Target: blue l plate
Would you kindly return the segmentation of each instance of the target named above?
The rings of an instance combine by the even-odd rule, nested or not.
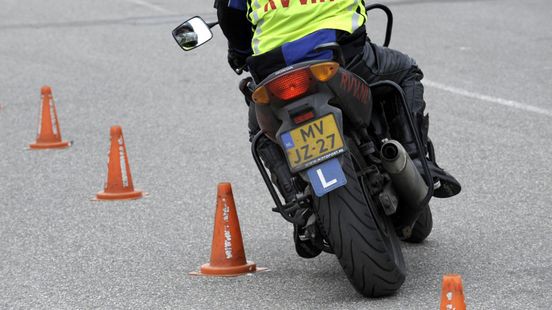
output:
[[[333,158],[309,169],[307,173],[313,189],[317,197],[321,197],[326,194],[342,186],[346,185],[347,179],[343,171],[340,163],[338,158]]]

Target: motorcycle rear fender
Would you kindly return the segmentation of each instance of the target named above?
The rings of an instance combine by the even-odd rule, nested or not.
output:
[[[340,109],[329,104],[330,101],[333,97],[333,95],[326,93],[315,93],[315,94],[302,98],[294,102],[288,104],[274,111],[276,116],[281,122],[281,123],[275,135],[277,137],[286,132],[298,127],[303,124],[295,124],[291,116],[293,111],[310,109],[314,113],[314,117],[311,119],[317,119],[331,113],[335,116],[341,135],[343,135],[343,113]],[[279,139],[276,139],[281,146]]]
[[[312,119],[317,119],[329,114],[333,114],[335,118],[339,130],[342,137],[344,137],[343,122],[343,112],[338,108],[329,104],[330,100],[334,97],[330,92],[316,93],[287,104],[272,108],[268,107],[257,106],[257,117],[259,121],[264,118],[269,120],[274,119],[274,122],[268,123],[276,131],[268,131],[266,127],[267,123],[263,124],[263,129],[267,135],[271,134],[274,141],[284,149],[281,141],[278,137],[284,133],[300,126],[295,123],[292,118],[293,111],[308,109],[313,112],[314,116]],[[308,182],[308,177],[305,170],[299,172],[302,178]],[[341,156],[336,157],[341,159]]]
[[[344,116],[347,120],[347,124],[355,130],[361,130],[369,127],[372,110],[372,97],[367,83],[353,73],[340,67],[335,76],[325,83],[317,83],[313,92],[309,95],[291,102],[275,100],[270,105],[256,105],[256,116],[261,130],[271,139],[278,144],[284,149],[283,145],[278,137],[285,132],[292,130],[298,126],[292,119],[293,111],[310,109],[314,114],[314,120],[330,113],[334,115],[336,119],[338,127],[343,138],[345,138],[344,133]],[[306,173],[301,173],[302,177],[306,180]],[[303,65],[309,65],[313,63],[306,63]],[[271,77],[266,80],[269,80],[275,77]],[[277,72],[274,76],[278,76]]]
[[[324,83],[319,82],[309,96],[303,98],[290,103],[290,102],[275,100],[269,105],[256,105],[256,115],[260,127],[270,139],[277,142],[276,135],[282,124],[286,120],[290,123],[289,111],[301,106],[305,100],[314,96],[318,101],[314,102],[315,106],[323,104],[334,106],[341,110],[347,120],[354,130],[360,131],[364,128],[367,128],[370,124],[373,106],[371,92],[367,83],[355,74],[340,67],[335,76],[328,81]],[[271,75],[267,80],[270,80],[276,77]],[[303,65],[312,65],[311,61]],[[315,97],[320,94],[324,96],[321,97]],[[289,68],[296,69],[294,66]],[[316,117],[320,117],[317,113]]]
[[[355,74],[340,67],[337,74],[325,84],[335,95],[335,98],[333,104],[342,110],[350,125],[352,125],[355,130],[360,130],[369,126],[371,120],[373,103],[372,102],[372,95],[368,84],[362,79]]]

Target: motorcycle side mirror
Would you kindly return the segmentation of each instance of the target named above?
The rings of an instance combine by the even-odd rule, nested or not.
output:
[[[173,37],[177,43],[183,50],[188,51],[193,49],[209,41],[213,36],[210,27],[213,25],[207,24],[201,17],[197,16],[186,21],[174,29],[172,32]]]

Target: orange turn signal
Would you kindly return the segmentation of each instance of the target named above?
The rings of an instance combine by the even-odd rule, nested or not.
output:
[[[325,82],[329,80],[333,77],[334,77],[338,70],[339,66],[339,64],[335,62],[323,62],[325,63],[321,63],[310,66],[310,69],[312,74],[317,80],[321,82]]]
[[[252,96],[253,101],[257,104],[261,105],[265,105],[269,103],[270,102],[270,98],[267,91],[266,87],[262,86],[261,86],[255,90]]]

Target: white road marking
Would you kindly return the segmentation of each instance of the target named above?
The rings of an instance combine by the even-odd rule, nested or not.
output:
[[[466,97],[497,104],[521,110],[540,114],[552,117],[552,111],[523,103],[511,100],[504,99],[481,94],[450,86],[428,80],[425,79],[421,82],[426,86],[438,89],[459,95]]]
[[[158,12],[165,13],[175,13],[171,11],[162,7],[148,2],[143,0],[123,0],[140,6],[146,7]]]

